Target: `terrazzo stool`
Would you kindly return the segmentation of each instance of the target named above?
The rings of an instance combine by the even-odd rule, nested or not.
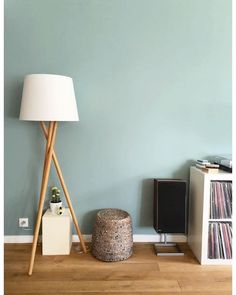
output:
[[[92,238],[92,253],[97,259],[108,262],[125,260],[131,256],[133,251],[133,238],[132,221],[130,215],[125,211],[117,209],[103,209],[97,213],[96,220],[94,227]]]

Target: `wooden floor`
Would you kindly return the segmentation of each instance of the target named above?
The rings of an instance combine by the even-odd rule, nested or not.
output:
[[[29,277],[27,272],[30,255],[31,245],[27,244],[5,244],[5,294],[73,294],[110,294],[114,295],[122,293],[124,295],[132,294],[167,295],[185,294],[186,295],[227,295],[231,294],[231,266],[200,266],[185,243],[180,246],[186,254],[184,257],[156,257],[152,244],[134,244],[134,255],[127,260],[122,262],[107,263],[99,261],[92,257],[90,253],[86,254],[79,254],[77,244],[73,245],[72,253],[68,256],[41,256],[41,246],[38,246],[33,275]]]

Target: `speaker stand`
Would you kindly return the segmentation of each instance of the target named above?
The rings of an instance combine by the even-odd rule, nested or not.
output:
[[[167,240],[167,236],[168,235],[164,234],[164,242],[159,243],[155,243],[154,246],[156,251],[156,255],[159,256],[184,256],[184,254],[179,247],[178,244],[174,243],[168,243]],[[159,252],[158,249],[159,248],[161,247],[175,247],[177,251],[178,252]]]

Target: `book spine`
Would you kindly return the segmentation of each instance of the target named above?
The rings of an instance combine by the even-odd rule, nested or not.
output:
[[[213,193],[212,188],[212,184],[211,182],[210,189],[210,210],[209,214],[210,218],[213,218],[213,204],[214,206],[213,199]]]
[[[219,218],[219,207],[218,200],[217,187],[217,183],[214,183],[214,187],[215,201],[215,217],[213,218]]]
[[[212,259],[212,239],[211,230],[212,226],[211,228],[211,223],[209,223],[208,232],[208,258],[211,259]]]
[[[217,185],[218,183],[218,191],[219,207],[219,218],[225,218],[223,205],[224,201],[224,195],[222,189],[222,183],[218,182]]]
[[[206,167],[205,166],[204,164],[200,164],[196,163],[196,167],[201,169]]]
[[[222,223],[219,223],[220,233],[221,238],[222,242],[223,252],[223,258],[226,259],[226,251],[225,240],[223,234]]]
[[[228,187],[227,183],[223,183],[223,187],[225,199],[226,214],[226,218],[231,218],[232,216],[232,210],[231,206],[232,206],[230,201],[230,197],[228,189]]]
[[[231,229],[230,231],[231,226],[228,222],[226,225],[226,229],[229,242],[229,259],[232,259],[232,234]]]
[[[223,233],[226,246],[226,259],[229,259],[231,257],[230,252],[230,245],[229,238],[227,234],[227,230],[226,225],[224,222],[222,225],[223,229]]]
[[[220,258],[219,243],[219,239],[217,229],[217,223],[214,223],[214,228],[215,244],[215,258],[218,259]]]
[[[229,209],[229,218],[232,218],[232,182],[228,182],[226,183],[227,193],[227,197],[229,198],[227,198]]]

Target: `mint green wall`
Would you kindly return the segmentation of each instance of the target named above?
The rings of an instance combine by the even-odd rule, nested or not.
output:
[[[127,210],[132,215],[135,233],[154,233],[152,226],[152,177],[181,177],[187,179],[190,165],[195,159],[223,153],[231,153],[231,1],[227,0],[34,0],[6,0],[5,5],[5,235],[32,234],[32,230],[26,231],[18,228],[18,217],[29,217],[31,229],[35,220],[42,170],[44,139],[37,123],[18,121],[23,79],[27,73],[51,73],[71,76],[74,80],[80,118],[80,123],[63,123],[59,125],[56,149],[79,221],[84,233],[91,233],[95,213],[97,209],[107,207],[116,207]],[[58,184],[54,169],[50,178],[50,184]]]

